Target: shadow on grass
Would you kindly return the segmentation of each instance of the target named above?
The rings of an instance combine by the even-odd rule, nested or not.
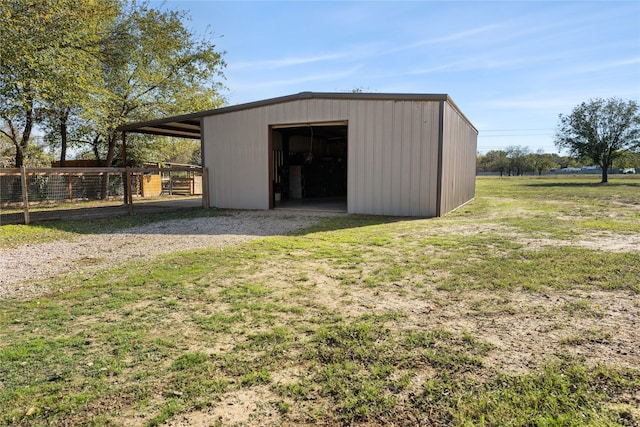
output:
[[[31,223],[42,223],[56,221],[60,222],[73,221],[98,221],[102,219],[112,219],[127,216],[161,214],[202,209],[202,202],[200,197],[176,198],[177,199],[144,201],[136,200],[133,204],[133,215],[129,215],[129,207],[120,201],[87,201],[71,203],[56,203],[46,204],[30,203],[29,214]],[[5,208],[0,211],[0,224],[24,224],[24,215],[22,207]]]
[[[287,235],[302,236],[313,233],[357,228],[403,221],[425,219],[414,217],[399,217],[340,213],[328,214],[323,212],[303,211],[299,212],[235,210],[213,209],[197,209],[160,213],[137,213],[133,215],[116,215],[108,217],[43,221],[34,223],[33,226],[59,231],[88,235],[93,234],[120,234],[134,228],[133,234],[183,235],[187,239],[192,235],[249,235],[263,237],[279,235]],[[186,221],[211,217],[211,223],[200,223],[190,226],[173,227],[169,224],[156,227],[143,228],[147,225],[168,221]],[[314,218],[307,226],[285,225],[281,228],[272,224],[275,221],[295,221],[298,216]]]
[[[194,209],[167,211],[162,213],[152,212],[138,212],[128,216],[126,208],[119,207],[115,209],[99,208],[104,210],[83,215],[69,215],[65,219],[57,218],[38,217],[29,225],[31,226],[67,232],[82,234],[108,234],[132,228],[163,221],[219,216],[220,214],[211,209]],[[22,225],[21,221],[17,221],[12,225]]]
[[[299,231],[290,234],[300,236],[320,232],[326,232],[380,225],[408,221],[427,219],[420,217],[404,217],[373,215],[348,214],[344,215],[324,218],[316,224]]]

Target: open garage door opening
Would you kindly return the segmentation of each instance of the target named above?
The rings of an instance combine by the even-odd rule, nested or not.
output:
[[[347,211],[347,178],[348,128],[346,122],[331,123],[315,123],[300,125],[289,125],[271,126],[271,144],[270,169],[272,177],[271,182],[271,208]]]

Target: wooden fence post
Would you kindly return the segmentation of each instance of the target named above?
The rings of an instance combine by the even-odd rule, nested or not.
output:
[[[20,167],[21,178],[21,182],[22,196],[24,208],[24,223],[29,225],[30,221],[29,211],[28,192],[28,187],[26,177],[26,171],[24,166]]]
[[[72,185],[73,175],[69,174],[68,176],[67,174],[68,186],[68,195],[69,201],[73,201],[73,190]]]
[[[132,191],[132,186],[131,171],[130,167],[126,167],[126,185],[127,193],[126,195],[127,199],[126,201],[128,209],[128,213],[131,214],[133,213]]]
[[[207,167],[203,167],[202,170],[202,178],[201,176],[202,182],[202,204],[204,209],[208,209],[210,207],[209,184],[209,173]]]

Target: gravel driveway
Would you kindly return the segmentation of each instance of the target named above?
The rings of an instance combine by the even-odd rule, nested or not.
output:
[[[0,249],[0,300],[9,298],[32,297],[48,292],[47,279],[68,273],[94,271],[118,265],[126,261],[185,250],[228,246],[266,236],[282,235],[311,226],[323,216],[344,214],[298,211],[230,211],[221,216],[157,222],[109,234],[98,234],[82,236],[70,241],[63,240],[47,243],[26,245],[12,249]]]

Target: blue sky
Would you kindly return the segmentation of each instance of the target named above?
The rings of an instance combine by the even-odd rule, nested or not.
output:
[[[526,146],[533,151],[557,152],[553,142],[559,113],[567,114],[579,103],[598,97],[616,97],[640,101],[640,1],[553,2],[537,1],[451,1],[447,2],[425,1],[188,1],[168,0],[160,7],[190,11],[191,19],[186,25],[200,35],[208,30],[214,34],[213,40],[227,63],[224,95],[230,105],[297,93],[302,91],[347,92],[358,89],[368,92],[414,93],[447,93],[479,130],[478,150],[482,152],[514,145]],[[152,1],[156,8],[163,3]]]

